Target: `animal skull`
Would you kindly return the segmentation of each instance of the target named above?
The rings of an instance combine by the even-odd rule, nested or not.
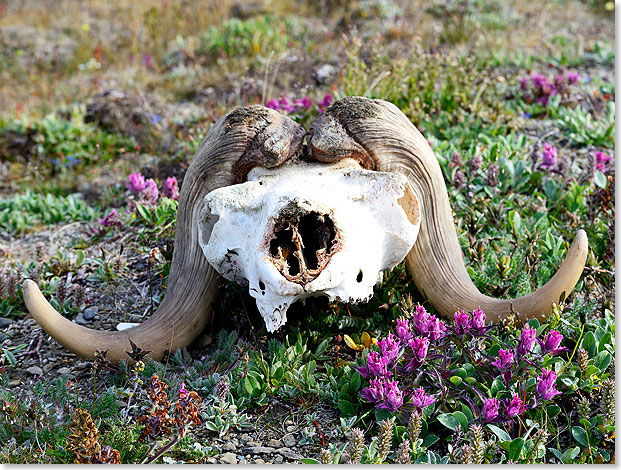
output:
[[[391,269],[404,259],[411,249],[418,233],[420,218],[417,211],[413,224],[397,201],[404,197],[408,183],[402,174],[363,170],[357,165],[302,163],[269,169],[257,168],[251,171],[246,183],[216,189],[205,197],[205,205],[199,221],[199,243],[209,263],[224,277],[248,286],[270,333],[285,323],[287,309],[294,301],[316,295],[326,295],[332,300],[351,302],[365,301],[372,297],[374,284],[381,281],[382,271]]]
[[[42,295],[36,283],[27,279],[23,285],[24,300],[32,316],[53,338],[78,355],[91,359],[98,350],[107,350],[110,362],[125,360],[129,340],[151,353],[153,359],[162,359],[166,353],[190,344],[211,318],[214,299],[220,287],[220,275],[210,262],[226,276],[247,277],[250,290],[270,282],[270,299],[264,308],[270,330],[284,321],[282,312],[274,316],[274,307],[314,293],[357,300],[368,295],[369,284],[377,280],[376,274],[394,265],[407,252],[406,265],[418,290],[439,314],[449,318],[455,310],[472,310],[481,306],[490,321],[497,323],[515,311],[520,322],[532,317],[545,318],[552,310],[553,304],[569,294],[580,277],[586,260],[588,245],[585,231],[579,230],[559,271],[543,286],[532,294],[514,299],[494,299],[479,292],[467,273],[453,220],[443,174],[435,156],[425,138],[396,106],[385,101],[350,96],[334,103],[319,116],[307,132],[291,119],[261,105],[237,108],[213,124],[186,173],[180,195],[174,251],[167,292],[155,313],[141,325],[121,331],[95,331],[78,325],[61,316]],[[310,211],[312,225],[325,231],[329,241],[318,243],[316,266],[309,262],[303,267],[306,234],[300,227],[303,211]],[[312,184],[291,184],[292,176],[307,171],[323,173],[314,190]],[[359,177],[354,187],[345,191],[344,173],[332,165],[341,166]],[[226,262],[222,249],[241,247],[235,262]],[[364,288],[351,282],[362,262],[368,263],[363,271]],[[252,226],[250,200],[261,215]],[[257,189],[262,181],[272,184],[273,193]],[[320,184],[323,179],[342,179],[338,185]],[[356,192],[370,203],[353,204]],[[360,212],[346,212],[347,198]],[[249,181],[221,193],[213,190]],[[291,271],[294,257],[299,262],[299,272]],[[235,232],[235,219],[246,224]],[[278,190],[286,202],[274,199]],[[295,231],[289,214],[299,223]],[[371,177],[365,170],[378,172]],[[287,183],[290,190],[279,189]],[[316,162],[307,168],[304,162]],[[363,254],[354,260],[355,252]],[[274,238],[276,250],[271,249]]]

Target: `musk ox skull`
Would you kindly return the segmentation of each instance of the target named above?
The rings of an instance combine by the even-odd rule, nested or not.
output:
[[[427,141],[395,105],[385,101],[349,96],[334,103],[311,126],[308,132],[289,118],[260,105],[237,108],[212,126],[188,169],[180,195],[174,253],[167,292],[157,311],[141,325],[122,331],[96,331],[78,325],[62,317],[45,299],[34,281],[26,280],[23,287],[25,303],[33,317],[54,339],[76,354],[91,359],[97,350],[107,350],[110,361],[124,359],[130,340],[149,351],[154,360],[191,343],[210,319],[221,277],[211,263],[226,277],[247,283],[258,302],[270,330],[284,321],[280,305],[310,295],[323,294],[346,300],[364,299],[382,271],[395,265],[403,257],[418,289],[439,314],[448,318],[455,311],[482,308],[491,322],[499,322],[514,310],[521,321],[534,317],[542,319],[548,316],[554,303],[570,293],[583,271],[588,247],[585,231],[579,230],[559,271],[542,287],[530,295],[514,299],[495,299],[479,293],[465,269],[441,169]],[[361,268],[351,260],[368,257],[375,258],[361,273],[368,278],[358,290],[355,282]],[[276,182],[290,181],[294,174],[307,174],[311,183],[284,187]],[[356,201],[356,188],[381,193],[373,182],[380,182],[385,194],[365,194]],[[360,220],[348,220],[345,208],[354,207]],[[354,188],[346,189],[348,175],[356,175]],[[322,178],[334,181],[311,190]],[[239,222],[256,223],[252,230]],[[270,299],[262,302],[263,292],[269,293]],[[306,223],[310,231],[299,226]],[[260,189],[264,185],[272,191]]]

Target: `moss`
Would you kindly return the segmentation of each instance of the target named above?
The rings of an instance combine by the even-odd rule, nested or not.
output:
[[[326,110],[326,114],[334,117],[340,121],[346,121],[375,118],[379,115],[379,101],[361,97],[351,96],[337,101]]]

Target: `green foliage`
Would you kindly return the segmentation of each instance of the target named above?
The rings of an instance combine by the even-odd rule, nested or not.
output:
[[[592,114],[580,107],[572,109],[564,109],[560,110],[558,124],[564,131],[573,146],[587,146],[591,145],[609,148],[614,148],[615,112],[615,103],[612,101],[608,101],[604,113],[596,119],[593,118]]]
[[[16,234],[22,234],[38,226],[55,224],[60,222],[93,221],[99,214],[99,210],[87,204],[79,194],[64,196],[55,196],[51,194],[38,194],[29,191],[23,194],[19,194],[9,198],[0,198],[0,228]]]

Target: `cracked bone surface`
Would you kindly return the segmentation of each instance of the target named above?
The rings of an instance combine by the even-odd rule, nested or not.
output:
[[[419,204],[405,177],[400,174],[364,170],[345,162],[331,165],[299,162],[272,169],[256,168],[249,173],[247,182],[214,190],[206,196],[199,223],[199,243],[209,263],[225,278],[247,285],[270,332],[274,331],[286,322],[286,311],[294,301],[315,295],[326,295],[332,300],[351,302],[366,301],[372,296],[374,285],[382,279],[382,271],[391,269],[404,259],[417,238],[420,222]]]

